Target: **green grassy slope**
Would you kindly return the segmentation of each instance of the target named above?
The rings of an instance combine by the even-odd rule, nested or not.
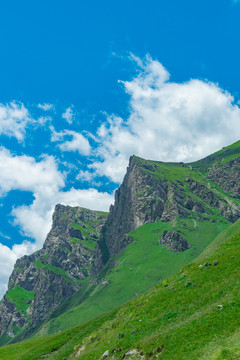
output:
[[[198,359],[207,360],[223,360],[238,359],[240,355],[239,339],[240,335],[240,282],[239,278],[240,224],[240,220],[224,231],[216,239],[194,262],[186,266],[177,274],[161,282],[158,286],[123,306],[84,324],[59,334],[27,341],[14,345],[7,346],[0,349],[0,360],[69,359],[100,359],[105,351],[109,351],[109,359],[121,359],[127,351],[132,350],[132,355],[124,358],[139,359],[151,359],[162,358],[166,360],[194,360]]]
[[[205,222],[189,219],[182,219],[176,224],[159,222],[152,224],[146,224],[129,234],[134,238],[134,242],[132,243],[113,259],[109,265],[100,275],[98,280],[99,284],[96,286],[91,285],[84,290],[88,293],[82,303],[83,295],[82,290],[65,303],[52,319],[41,328],[39,335],[49,334],[65,330],[90,319],[124,303],[134,297],[141,294],[165,278],[178,272],[181,267],[196,258],[213,240],[218,234],[226,228],[230,224],[225,220],[218,223]],[[184,252],[173,253],[168,251],[165,246],[160,245],[158,241],[164,230],[172,229],[180,229],[192,247]],[[69,307],[69,300],[74,305]],[[77,298],[80,304],[76,304]]]
[[[239,157],[240,151],[240,141],[238,141],[233,144],[229,146],[223,148],[215,153],[208,156],[203,159],[200,160],[193,163],[187,164],[193,166],[193,168],[202,170],[203,171],[207,171],[208,167],[213,165],[216,164],[223,164],[238,157]]]
[[[34,296],[34,292],[33,291],[29,291],[22,288],[18,285],[16,287],[8,292],[6,296],[7,298],[10,302],[15,304],[17,310],[22,313],[25,314],[26,314],[28,307],[29,307],[28,302],[32,300]]]

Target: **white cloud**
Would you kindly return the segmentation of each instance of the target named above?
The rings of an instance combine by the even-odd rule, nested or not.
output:
[[[80,171],[76,178],[78,180],[86,181],[88,182],[92,180],[95,176],[96,175],[92,172],[80,170]]]
[[[50,229],[52,213],[57,203],[74,206],[80,206],[97,210],[104,210],[108,211],[109,207],[113,200],[113,196],[107,193],[101,193],[94,189],[80,190],[72,189],[64,192],[65,180],[63,175],[58,171],[57,164],[54,158],[50,156],[46,156],[37,162],[33,157],[25,156],[17,156],[12,154],[6,149],[2,147],[0,150],[0,196],[4,196],[11,190],[20,190],[33,192],[34,200],[30,206],[25,205],[16,207],[12,210],[15,225],[19,225],[23,236],[27,236],[35,239],[34,243],[26,241],[18,245],[14,245],[12,249],[0,244],[0,272],[1,276],[0,285],[0,297],[5,292],[9,275],[17,258],[41,248],[46,236]]]
[[[192,161],[197,160],[239,139],[240,135],[240,108],[234,104],[234,99],[228,92],[223,90],[217,85],[210,82],[193,79],[184,83],[177,83],[169,81],[169,72],[157,61],[151,59],[149,55],[143,60],[132,56],[131,57],[137,64],[140,69],[139,73],[133,80],[122,82],[126,91],[130,97],[130,116],[125,120],[114,115],[107,117],[107,122],[98,129],[98,134],[100,145],[96,151],[96,156],[100,157],[101,161],[96,161],[89,167],[95,170],[96,174],[108,176],[112,181],[119,183],[125,173],[129,157],[134,154],[144,158],[163,161]]]
[[[48,116],[42,116],[38,118],[38,123],[42,126],[46,124],[47,122],[51,122],[52,121],[52,117]]]
[[[62,119],[63,118],[70,124],[71,124],[74,118],[75,114],[73,111],[72,107],[68,107],[62,115]]]
[[[70,141],[66,141],[59,145],[59,148],[63,151],[76,151],[83,155],[89,155],[90,153],[91,148],[89,143],[88,141],[82,134],[74,132],[75,131],[68,131],[68,135],[70,135],[72,136],[72,140]]]
[[[74,131],[69,130],[65,130],[60,132],[56,132],[53,127],[50,127],[51,131],[52,131],[51,140],[53,142],[59,142],[64,140],[64,138],[69,137],[72,139],[70,140],[65,141],[58,145],[61,151],[76,151],[80,153],[78,154],[85,155],[89,155],[91,151],[91,147],[88,140],[80,133],[78,133]]]
[[[38,104],[37,107],[45,111],[54,110],[54,105],[49,103],[44,103],[42,104]]]
[[[64,178],[62,174],[58,172],[55,160],[52,156],[45,156],[42,160],[38,162],[33,158],[25,155],[21,156],[16,156],[11,154],[10,151],[3,147],[0,147],[0,195],[4,195],[11,190],[19,189],[18,190],[30,191],[36,193],[46,192],[50,195],[59,188],[64,186]]]
[[[25,136],[26,128],[29,124],[34,123],[34,120],[30,116],[28,111],[22,103],[11,102],[5,105],[0,103],[0,135],[2,134],[11,137],[15,137],[19,141],[23,141]]]

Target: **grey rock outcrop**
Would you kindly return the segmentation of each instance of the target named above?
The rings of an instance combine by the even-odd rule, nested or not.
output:
[[[164,231],[162,236],[159,240],[159,243],[167,247],[170,252],[182,252],[190,248],[191,248],[191,246],[187,241],[179,232],[175,231]]]
[[[224,163],[225,164],[220,164],[212,166],[209,170],[207,176],[210,179],[220,186],[225,192],[229,193],[232,197],[240,199],[240,181],[239,183],[240,175],[240,158],[238,157],[234,159]]]
[[[129,243],[129,238],[124,235],[145,223],[155,222],[161,218],[164,210],[164,203],[166,202],[168,194],[168,185],[166,180],[160,181],[150,174],[141,168],[145,166],[153,172],[157,167],[150,165],[147,161],[141,160],[141,167],[139,163],[140,159],[133,156],[131,156],[128,169],[122,184],[119,189],[115,191],[115,203],[110,207],[110,211],[106,222],[102,229],[100,239],[95,249],[92,271],[93,278],[103,267],[111,256],[115,255]]]
[[[82,281],[90,275],[90,270],[94,247],[99,237],[100,230],[106,220],[106,213],[75,207],[56,205],[53,217],[53,222],[51,230],[48,235],[42,249],[29,256],[25,256],[17,260],[14,270],[9,279],[8,291],[0,304],[0,336],[4,334],[12,334],[12,338],[18,329],[26,327],[33,328],[47,318],[61,303],[65,299],[72,295],[83,286]],[[19,290],[23,299],[23,304],[16,303],[15,298]],[[29,293],[33,296],[28,298]]]

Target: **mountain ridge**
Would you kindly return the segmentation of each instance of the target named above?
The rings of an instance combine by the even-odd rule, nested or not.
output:
[[[43,292],[39,298],[33,292],[33,288],[18,281],[22,277],[18,262],[10,279],[9,290],[0,304],[1,344],[19,340],[34,334],[34,327],[38,331],[37,336],[60,331],[90,319],[123,303],[147,290],[165,278],[177,272],[185,264],[194,260],[217,235],[240,217],[239,180],[229,196],[226,178],[235,183],[239,177],[240,141],[225,149],[195,163],[166,163],[142,159],[132,155],[123,183],[115,193],[115,200],[106,219],[106,214],[99,212],[101,223],[96,235],[97,220],[95,212],[85,209],[80,210],[91,216],[95,213],[95,219],[82,221],[79,213],[77,217],[74,208],[57,206],[53,218],[53,227],[40,253],[20,260],[28,263],[29,279],[34,277],[29,269],[41,274]],[[46,284],[57,286],[50,291],[52,298],[46,298]],[[53,249],[57,250],[48,261],[46,254]],[[19,308],[19,299],[24,298],[24,309]],[[34,322],[31,314],[35,302]],[[46,275],[49,281],[43,280]],[[45,309],[41,316],[41,308]],[[56,294],[60,295],[54,300]],[[61,264],[56,259],[56,254]],[[57,224],[54,218],[58,218]],[[20,285],[21,289],[15,287]]]

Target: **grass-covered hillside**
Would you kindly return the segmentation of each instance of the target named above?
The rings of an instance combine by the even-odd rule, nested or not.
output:
[[[146,224],[129,234],[135,239],[131,244],[111,260],[107,267],[100,274],[97,280],[97,284],[90,284],[83,288],[66,302],[52,315],[50,320],[42,327],[38,334],[39,335],[55,333],[77,325],[122,304],[132,298],[141,294],[158,283],[165,278],[178,272],[182,266],[190,262],[198,256],[213,240],[219,233],[229,226],[229,222],[223,219],[218,223],[205,222],[191,219],[183,219],[174,225],[170,222],[166,223],[159,222],[152,224]],[[159,239],[164,231],[170,229],[180,229],[192,247],[182,252],[171,252],[164,246],[159,243]]]
[[[219,235],[211,245],[192,263],[183,267],[177,274],[161,282],[154,288],[121,307],[84,324],[59,334],[27,341],[14,345],[7,346],[0,349],[0,356],[1,360],[70,359],[100,359],[104,353],[108,354],[107,359],[145,359],[194,360],[198,359],[207,360],[228,360],[238,359],[240,355],[239,337],[240,333],[240,282],[239,278],[240,226],[240,219]]]

